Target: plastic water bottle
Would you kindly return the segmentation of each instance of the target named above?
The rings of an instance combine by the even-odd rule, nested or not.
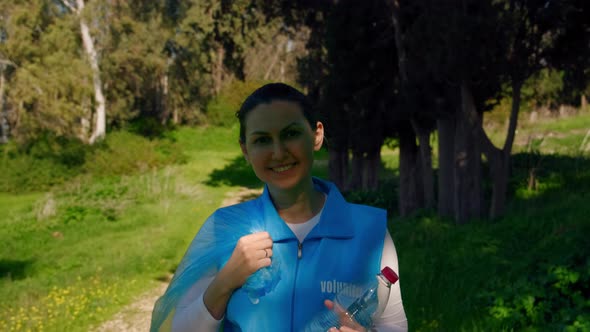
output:
[[[390,288],[398,279],[397,275],[390,267],[384,267],[374,280],[373,280],[358,292],[359,288],[354,286],[346,287],[338,292],[334,301],[334,309],[324,311],[317,316],[305,327],[304,332],[324,332],[333,327],[339,328],[343,325],[353,327],[360,325],[366,329],[370,329],[374,320],[382,315],[389,298]]]

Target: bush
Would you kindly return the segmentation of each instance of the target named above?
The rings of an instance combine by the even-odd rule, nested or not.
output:
[[[235,115],[246,97],[263,84],[262,82],[254,81],[246,81],[246,82],[235,80],[223,89],[218,96],[213,99],[207,106],[207,118],[210,123],[217,126],[229,127],[237,122]]]
[[[0,166],[2,170],[0,173],[0,192],[21,193],[27,192],[44,191],[55,185],[65,182],[72,174],[72,170],[65,166],[50,159],[38,159],[26,154],[12,156],[5,156],[0,157]]]
[[[21,146],[11,143],[0,147],[0,166],[2,170],[0,174],[0,192],[20,193],[45,191],[70,179],[85,172],[93,175],[106,176],[130,174],[159,168],[169,164],[182,163],[186,159],[178,145],[170,138],[162,138],[153,140],[128,132],[121,131],[109,133],[105,140],[92,146],[86,145],[78,140],[44,135],[37,140]]]
[[[52,186],[62,183],[79,172],[86,156],[87,149],[81,141],[58,137],[48,134],[43,134],[34,142],[29,142],[21,146],[13,142],[2,146],[0,150],[0,166],[2,170],[0,174],[0,192],[20,193],[46,190]]]
[[[346,200],[352,203],[363,204],[384,209],[388,211],[388,215],[392,216],[397,209],[398,200],[397,197],[397,182],[395,179],[381,180],[379,186],[378,190],[370,191],[358,190],[346,192],[344,194]]]
[[[571,260],[563,265],[549,265],[529,269],[535,273],[523,276],[507,287],[499,288],[499,293],[491,297],[492,301],[489,307],[490,315],[505,325],[517,330],[532,328],[573,331],[586,331],[590,330],[590,289],[590,259],[572,256]]]
[[[157,119],[153,117],[142,117],[137,119],[136,119],[129,123],[129,131],[136,134],[153,139],[154,138],[163,138],[168,128]]]
[[[87,157],[83,167],[85,171],[94,175],[105,176],[131,174],[137,172],[143,172],[161,167],[170,164],[185,162],[185,158],[180,149],[174,142],[169,139],[152,140],[124,131],[110,133],[104,141],[100,143],[98,147],[92,154]]]

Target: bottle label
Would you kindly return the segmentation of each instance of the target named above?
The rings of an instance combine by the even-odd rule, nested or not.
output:
[[[335,280],[324,280],[320,281],[320,289],[323,294],[336,294],[340,293],[347,296],[351,297],[356,298],[362,295],[363,288],[356,284],[345,282],[340,281],[333,279]]]

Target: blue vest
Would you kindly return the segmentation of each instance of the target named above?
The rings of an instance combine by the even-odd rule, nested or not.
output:
[[[238,207],[249,212],[252,217],[262,219],[273,241],[273,257],[280,262],[280,281],[272,292],[260,298],[259,303],[253,304],[242,289],[237,289],[230,298],[223,324],[223,331],[286,331],[299,332],[318,313],[324,309],[324,299],[333,299],[339,290],[348,285],[365,283],[373,279],[380,270],[380,264],[386,227],[386,214],[384,210],[367,206],[347,203],[338,190],[332,183],[313,178],[316,188],[327,194],[327,199],[319,222],[312,230],[301,244],[291,230],[279,216],[271,201],[267,187],[261,196],[254,200],[221,209],[230,209]]]

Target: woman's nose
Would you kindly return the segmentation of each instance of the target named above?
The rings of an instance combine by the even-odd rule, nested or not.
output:
[[[284,156],[286,152],[286,150],[284,144],[279,140],[277,140],[273,145],[273,158],[276,159],[282,159]]]

